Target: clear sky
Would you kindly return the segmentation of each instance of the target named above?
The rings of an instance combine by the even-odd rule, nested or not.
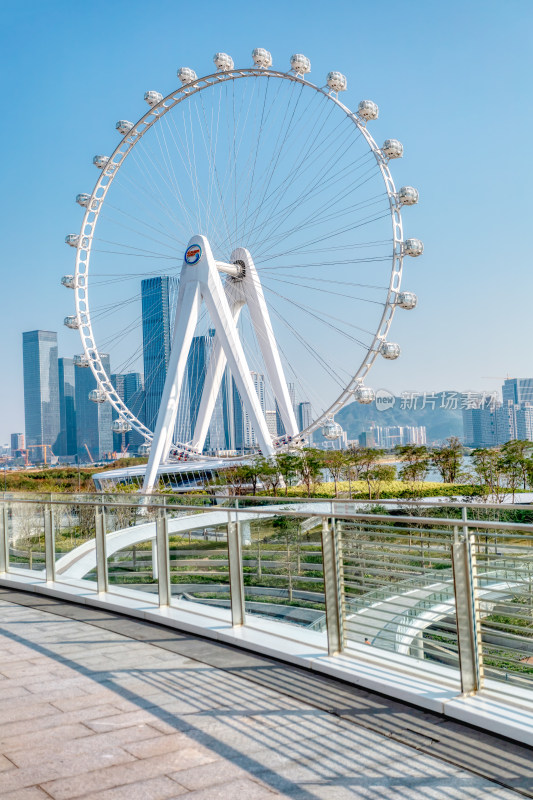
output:
[[[531,306],[533,291],[527,233],[531,228],[530,196],[527,192],[531,158],[532,105],[531,98],[533,7],[531,0],[447,0],[406,0],[398,5],[349,0],[263,3],[234,0],[193,4],[162,0],[95,0],[91,2],[4,0],[0,5],[3,99],[0,263],[1,267],[0,442],[6,441],[11,431],[24,431],[21,332],[37,328],[59,331],[61,356],[79,352],[79,339],[61,325],[64,316],[72,311],[72,295],[58,284],[62,274],[73,271],[72,251],[63,242],[66,233],[79,229],[80,211],[73,201],[77,192],[90,190],[96,178],[91,156],[107,152],[117,143],[113,125],[118,118],[135,120],[144,113],[143,92],[152,88],[168,93],[177,86],[176,67],[188,64],[200,74],[211,72],[214,51],[230,52],[237,66],[249,66],[254,46],[271,50],[275,65],[287,65],[291,54],[299,51],[311,57],[314,81],[333,68],[348,75],[349,87],[342,100],[354,108],[362,97],[375,100],[381,108],[377,137],[398,137],[404,144],[405,158],[393,165],[397,185],[410,184],[420,189],[420,206],[406,210],[406,233],[424,240],[425,256],[407,261],[404,286],[419,294],[419,309],[396,317],[393,339],[401,343],[403,356],[395,363],[380,362],[368,383],[395,391],[456,389],[485,391],[499,387],[504,376],[533,377]]]

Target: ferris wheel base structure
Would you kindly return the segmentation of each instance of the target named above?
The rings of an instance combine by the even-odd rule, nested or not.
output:
[[[209,361],[191,447],[200,454],[203,448],[226,366],[230,369],[244,406],[249,416],[262,453],[270,456],[274,451],[274,445],[253,382],[239,334],[237,324],[242,308],[247,306],[281,418],[288,436],[295,437],[299,432],[267,306],[258,274],[249,251],[241,247],[233,251],[230,263],[215,261],[207,236],[195,235],[190,240],[185,253],[181,271],[171,352],[160,408],[145,475],[143,493],[153,492],[160,465],[167,462],[172,446],[173,436],[189,353],[203,302],[215,328],[215,336]],[[223,273],[227,279],[222,283]]]

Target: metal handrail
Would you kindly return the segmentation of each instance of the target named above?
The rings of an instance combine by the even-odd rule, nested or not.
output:
[[[313,562],[307,562],[303,574],[292,574],[293,584],[324,584],[322,610],[312,607],[320,616],[307,627],[318,632],[325,631],[330,655],[343,650],[349,638],[361,641],[362,623],[354,621],[359,612],[375,635],[374,646],[399,650],[406,627],[425,610],[447,602],[456,621],[445,626],[450,642],[445,652],[457,654],[463,691],[474,692],[483,686],[483,647],[481,622],[505,595],[504,588],[495,588],[495,596],[480,610],[486,590],[493,582],[511,582],[513,591],[524,586],[515,618],[512,609],[505,612],[516,622],[533,618],[532,572],[528,560],[533,538],[533,523],[472,519],[467,512],[475,510],[523,511],[531,506],[445,502],[441,504],[412,501],[380,501],[308,498],[234,497],[190,494],[185,500],[167,495],[80,494],[28,494],[5,493],[0,496],[0,574],[18,570],[9,557],[23,558],[23,550],[16,554],[9,546],[10,530],[16,522],[20,506],[36,506],[44,525],[46,566],[43,572],[49,582],[56,580],[55,563],[54,520],[61,519],[60,507],[94,508],[94,535],[85,540],[80,558],[90,552],[96,561],[97,585],[100,592],[109,590],[108,553],[132,547],[130,533],[153,541],[152,562],[160,605],[176,602],[172,592],[169,537],[187,530],[187,518],[195,519],[191,527],[201,527],[201,515],[215,514],[210,526],[226,528],[226,547],[223,558],[229,576],[231,617],[234,625],[247,624],[244,578],[249,575],[249,556],[243,559],[241,526],[251,519],[282,517],[308,521],[310,529],[322,524],[322,547],[314,551],[323,561],[315,566],[321,577],[304,575],[313,569]],[[508,637],[507,650],[517,664],[525,648],[526,638],[512,621],[513,637]],[[461,517],[414,515],[409,510],[439,509],[439,505],[460,510]],[[509,681],[510,670],[501,666],[491,650],[489,668],[495,676],[504,674]],[[117,511],[136,512],[136,524],[126,528]],[[264,579],[280,578],[272,564],[264,558]],[[356,551],[352,546],[350,526],[341,523],[358,523]],[[496,535],[498,545],[491,553],[486,542],[487,533]],[[515,669],[517,685],[528,683],[522,665],[519,678]],[[443,562],[440,569],[424,565],[437,559]],[[423,642],[415,644],[423,658],[427,657]],[[375,587],[360,594],[350,594],[370,586]],[[116,531],[106,524],[113,517]],[[262,610],[248,605],[248,613]],[[376,513],[371,507],[385,506]],[[413,530],[420,534],[411,540]],[[58,573],[57,582],[66,579]],[[280,573],[284,563],[280,555]],[[501,657],[502,664],[511,657]]]

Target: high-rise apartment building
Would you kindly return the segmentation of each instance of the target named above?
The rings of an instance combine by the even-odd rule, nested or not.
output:
[[[75,387],[75,370],[72,358],[58,358],[58,365],[59,394],[60,412],[60,433],[56,455],[67,456],[75,455],[77,451],[76,430]]]
[[[75,393],[77,440],[77,452],[79,460],[87,462],[101,459],[107,454],[113,451],[112,412],[112,406],[107,402],[95,402],[89,398],[89,393],[97,387],[97,383],[91,369],[86,367],[75,367]],[[108,354],[100,354],[101,363],[106,372],[110,377],[110,359]]]
[[[26,444],[33,460],[44,460],[44,445],[55,449],[60,431],[60,413],[57,333],[49,331],[36,330],[23,333],[23,361]]]
[[[400,445],[413,444],[422,445],[426,444],[426,426],[372,426],[370,431],[377,446],[388,450]]]
[[[514,405],[519,405],[526,403],[533,405],[533,379],[516,379],[514,378],[505,380],[502,389],[502,397],[504,405],[510,402]]]
[[[464,440],[467,445],[480,448],[497,446],[516,439],[533,441],[533,379],[506,379],[502,388],[503,402],[494,404],[490,399],[480,403],[477,408],[463,409],[463,418]]]
[[[265,416],[266,422],[269,434],[273,437],[277,437],[278,433],[277,432],[278,428],[277,424],[278,418],[277,410],[265,410]]]
[[[145,423],[152,431],[155,427],[166,377],[171,347],[171,317],[172,295],[175,288],[175,280],[167,276],[158,276],[143,280],[141,284],[142,314],[143,354],[145,399]]]

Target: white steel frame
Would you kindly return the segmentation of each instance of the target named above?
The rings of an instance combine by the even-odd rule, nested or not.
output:
[[[191,264],[183,259],[170,358],[142,492],[149,493],[154,489],[159,465],[167,461],[170,453],[187,360],[199,316],[202,300],[205,304],[216,332],[194,433],[194,447],[202,452],[226,364],[229,366],[245,408],[249,415],[262,452],[265,456],[274,452],[272,440],[251,376],[237,328],[237,321],[244,304],[248,305],[250,316],[282,419],[288,435],[296,436],[298,429],[267,307],[257,272],[248,251],[240,248],[233,252],[231,265],[215,261],[209,242],[205,236],[195,235],[189,242],[186,252],[195,245],[199,246],[201,255],[197,263]],[[226,286],[223,286],[220,273],[227,273]]]
[[[366,121],[343,104],[328,87],[318,87],[299,74],[255,67],[218,72],[196,79],[168,95],[146,113],[123,138],[110,157],[93,190],[84,215],[77,248],[74,282],[76,314],[83,348],[97,382],[118,414],[149,441],[155,436],[130,410],[117,393],[103,367],[93,334],[88,295],[88,279],[91,249],[97,221],[108,191],[126,158],[135,146],[155,123],[173,108],[208,87],[243,78],[276,78],[301,84],[321,94],[340,108],[363,136],[374,155],[384,181],[390,207],[393,238],[392,269],[382,315],[370,346],[359,368],[336,400],[301,433],[302,438],[307,437],[320,427],[346,404],[352,400],[355,392],[368,373],[378,355],[381,342],[386,341],[396,307],[397,296],[400,291],[403,263],[403,229],[400,203],[386,157],[366,127]],[[176,449],[201,457],[196,447],[183,443],[176,443]],[[200,431],[195,431],[195,442],[200,441]]]

